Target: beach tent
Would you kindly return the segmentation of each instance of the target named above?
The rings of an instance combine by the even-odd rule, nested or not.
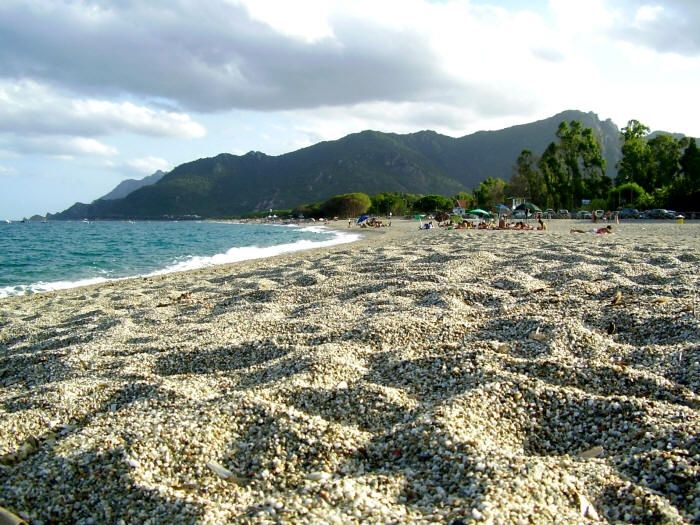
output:
[[[476,208],[471,210],[467,211],[467,214],[475,215],[481,217],[489,217],[492,215],[487,211],[483,210],[483,209]]]
[[[532,203],[526,202],[519,205],[514,209],[517,210],[521,210],[525,211],[526,210],[532,213],[540,212],[542,211],[539,207]]]

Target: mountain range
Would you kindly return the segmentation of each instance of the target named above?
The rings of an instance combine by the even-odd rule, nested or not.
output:
[[[482,131],[456,139],[430,131],[402,134],[365,131],[277,156],[270,156],[260,152],[250,152],[241,156],[224,153],[182,164],[166,174],[155,174],[143,181],[125,181],[107,195],[89,204],[77,203],[63,212],[50,216],[51,219],[155,219],[196,216],[204,218],[227,217],[271,209],[288,209],[299,205],[322,201],[334,195],[352,192],[363,192],[371,195],[384,191],[423,194],[452,195],[460,191],[469,191],[489,176],[510,180],[517,157],[525,148],[538,155],[556,138],[555,134],[560,122],[576,120],[593,130],[600,140],[608,177],[615,177],[620,154],[620,131],[611,120],[601,121],[595,113],[568,110],[543,120],[494,131]]]
[[[107,194],[101,197],[102,200],[115,200],[124,198],[138,189],[157,183],[165,174],[165,172],[159,170],[154,173],[142,179],[127,179],[121,182],[112,190]]]

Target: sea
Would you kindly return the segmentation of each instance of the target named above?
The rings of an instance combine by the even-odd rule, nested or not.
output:
[[[139,276],[151,276],[200,268],[246,260],[261,259],[280,254],[350,242],[359,239],[358,233],[333,230],[317,225],[300,225],[262,224],[197,221],[50,221],[0,223],[0,299],[18,295],[63,289]]]

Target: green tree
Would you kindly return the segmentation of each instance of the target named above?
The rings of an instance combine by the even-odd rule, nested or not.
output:
[[[561,200],[562,182],[565,177],[564,173],[565,169],[558,154],[558,149],[555,143],[551,142],[538,161],[538,167],[545,190],[542,201],[536,203],[546,208],[561,208]]]
[[[390,192],[383,192],[371,197],[371,201],[372,203],[369,212],[379,215],[387,215],[390,213],[393,215],[402,215],[407,213],[410,208],[408,204],[405,194]]]
[[[653,190],[653,186],[650,184],[648,172],[650,153],[647,137],[649,131],[648,127],[636,120],[630,120],[627,126],[622,128],[621,132],[622,148],[621,147],[622,158],[617,166],[618,172],[616,181],[618,185],[629,182],[634,182],[640,185],[648,192]]]
[[[320,204],[303,204],[293,209],[291,213],[293,217],[318,218],[322,216]]]
[[[475,189],[473,193],[476,200],[477,205],[488,210],[503,202],[506,182],[499,178],[489,177],[480,183],[479,187]]]
[[[611,208],[620,208],[626,206],[631,206],[640,207],[640,203],[646,203],[648,199],[647,193],[639,184],[632,182],[628,182],[615,187],[610,190],[610,194]]]
[[[556,134],[559,139],[558,152],[565,170],[560,173],[559,186],[560,203],[571,210],[583,197],[590,198],[605,197],[610,185],[604,174],[605,162],[603,158],[600,145],[591,128],[585,128],[579,121],[572,121],[568,124],[563,121],[559,126]]]
[[[647,183],[650,188],[655,188],[673,185],[680,172],[681,168],[680,162],[682,154],[682,142],[675,140],[672,136],[665,134],[660,134],[648,141],[649,155],[649,162],[647,172]]]
[[[428,195],[417,200],[413,206],[414,211],[425,213],[431,213],[439,211],[451,211],[454,204],[453,200],[440,195]]]
[[[604,162],[600,144],[592,129],[583,127],[579,121],[564,122],[560,123],[556,133],[557,141],[550,143],[537,163],[539,174],[538,178],[534,172],[530,176],[532,181],[531,196],[535,197],[532,188],[537,188],[538,203],[547,207],[572,209],[578,205],[582,198],[605,198],[611,186],[611,180],[604,175]],[[531,163],[527,156],[521,155],[521,170],[526,171]]]
[[[476,201],[474,197],[471,193],[467,192],[459,192],[453,196],[454,201],[460,200],[465,202],[468,209],[474,207]]]
[[[345,218],[349,217],[353,217],[367,212],[371,205],[371,200],[369,196],[363,193],[350,193],[335,196],[330,198],[321,205],[321,211],[327,217],[332,217],[336,216]]]
[[[526,198],[529,202],[540,203],[545,203],[547,190],[542,173],[537,169],[538,159],[530,150],[526,149],[521,152],[516,161],[513,175],[509,181],[505,191],[507,197]]]
[[[679,162],[681,170],[680,175],[677,179],[670,193],[670,204],[675,208],[687,210],[693,210],[697,208],[697,204],[700,200],[700,151],[694,138],[685,140],[687,145]]]
[[[695,191],[700,190],[700,150],[695,139],[690,139],[689,143],[684,152],[682,158],[679,160],[683,175],[687,181],[690,190]]]

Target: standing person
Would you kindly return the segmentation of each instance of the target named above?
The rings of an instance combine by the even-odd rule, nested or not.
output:
[[[352,218],[349,218],[348,221],[348,228],[351,228],[352,224]]]

